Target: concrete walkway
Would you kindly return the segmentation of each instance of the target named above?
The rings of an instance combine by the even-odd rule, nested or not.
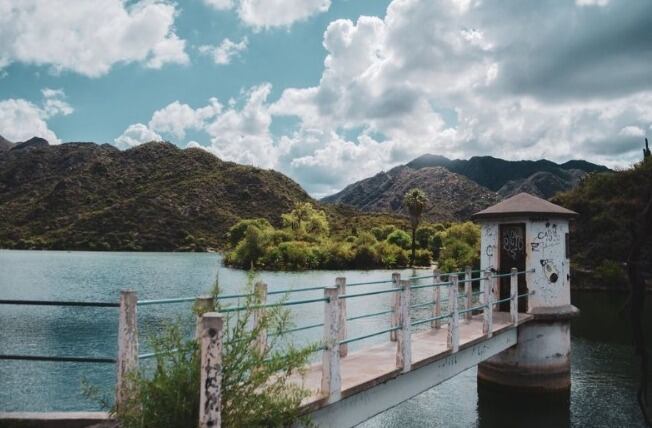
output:
[[[340,366],[342,389],[342,399],[368,389],[400,375],[402,370],[396,368],[396,353],[397,343],[389,341],[368,347],[354,352],[350,352],[348,356],[340,360]],[[414,370],[452,355],[451,351],[447,347],[448,326],[443,326],[438,329],[431,328],[413,333],[411,337],[412,349],[412,370]],[[324,398],[320,394],[322,364],[320,362],[311,365],[303,376],[296,376],[292,381],[313,393],[302,402],[306,411],[313,411],[324,406]],[[470,321],[460,320],[460,351],[488,339],[482,334],[483,322],[483,315],[474,315]],[[515,327],[509,322],[510,313],[493,312],[493,332],[495,336],[504,330]],[[523,313],[518,313],[519,325],[530,320],[533,316]]]

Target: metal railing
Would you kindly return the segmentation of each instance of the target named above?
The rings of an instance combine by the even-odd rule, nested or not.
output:
[[[518,300],[526,297],[532,293],[518,294],[518,276],[534,272],[513,270],[509,273],[503,274],[469,269],[463,271],[444,273],[434,270],[431,275],[414,276],[402,281],[400,274],[393,274],[391,280],[346,283],[346,278],[337,278],[334,286],[320,286],[274,290],[268,291],[266,283],[257,283],[253,293],[225,294],[216,296],[186,297],[138,300],[134,291],[121,290],[120,302],[47,301],[39,300],[0,300],[0,305],[66,306],[105,308],[119,308],[118,339],[118,352],[116,357],[84,356],[0,355],[0,360],[44,361],[86,363],[116,363],[118,368],[116,401],[119,405],[121,398],[119,391],[125,386],[127,373],[138,366],[138,361],[155,357],[160,354],[153,352],[137,354],[138,342],[136,308],[140,306],[162,305],[189,302],[212,304],[216,301],[245,298],[249,299],[245,305],[221,307],[220,312],[227,314],[243,311],[254,311],[253,323],[259,323],[265,309],[319,303],[325,304],[324,321],[287,329],[270,335],[290,334],[317,328],[324,328],[323,343],[319,349],[323,352],[322,377],[329,377],[322,382],[323,393],[327,396],[337,393],[338,386],[331,383],[332,372],[327,372],[336,361],[347,356],[349,344],[390,333],[390,341],[397,342],[397,367],[405,372],[411,370],[411,329],[430,323],[431,328],[438,329],[445,325],[453,333],[448,335],[448,348],[453,352],[458,352],[460,316],[469,322],[475,313],[482,312],[483,327],[482,332],[488,338],[493,334],[493,307],[502,303],[510,302],[510,323],[518,324]],[[391,299],[391,308],[353,316],[347,316],[347,304],[349,300],[387,294]],[[390,314],[388,327],[351,337],[347,336],[347,322]],[[267,296],[285,294],[323,290],[323,297],[267,302]],[[510,276],[510,297],[495,300],[494,280]],[[412,290],[433,289],[433,295],[424,302],[411,303]],[[392,284],[390,288],[372,289],[364,292],[347,293],[347,287]],[[204,322],[214,322],[209,318],[222,315],[212,313],[198,318],[197,337],[201,339]],[[411,320],[412,310],[432,307],[432,312],[426,318]],[[202,365],[206,353],[205,344],[202,340]],[[480,288],[474,292],[472,283],[480,283]],[[419,285],[418,281],[432,279],[429,283]],[[447,290],[449,296],[441,297],[441,290]],[[264,347],[267,335],[264,331],[262,342]],[[164,353],[177,352],[172,349]]]

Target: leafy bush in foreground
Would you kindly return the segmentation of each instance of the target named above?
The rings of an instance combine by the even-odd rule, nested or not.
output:
[[[284,332],[291,327],[289,311],[281,307],[268,308],[257,326],[251,327],[255,305],[261,302],[255,297],[250,297],[245,301],[246,310],[232,314],[226,318],[224,328],[222,374],[222,426],[228,427],[277,426],[290,426],[300,421],[304,424],[311,422],[299,414],[301,401],[310,393],[290,381],[291,376],[302,373],[308,362],[309,355],[317,349],[315,345],[299,348],[295,347]],[[185,339],[179,323],[169,326],[162,335],[153,338],[152,343],[156,356],[151,367],[144,367],[131,374],[131,388],[127,404],[113,411],[122,428],[185,428],[197,425],[199,414],[200,368],[200,351],[196,339]],[[260,351],[254,344],[262,331],[267,331],[269,338],[267,347]],[[253,289],[250,279],[249,292]],[[204,308],[214,310],[220,308]]]

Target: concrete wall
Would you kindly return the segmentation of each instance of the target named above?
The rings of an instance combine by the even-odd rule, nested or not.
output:
[[[570,304],[570,262],[566,255],[566,235],[569,231],[568,220],[559,218],[540,218],[532,219],[524,217],[498,220],[486,222],[481,225],[481,269],[493,268],[498,269],[500,257],[500,244],[499,224],[525,223],[526,270],[534,269],[536,271],[527,275],[527,284],[530,291],[534,290],[535,294],[529,297],[529,309],[537,307],[550,307],[561,306]]]
[[[527,269],[535,269],[535,273],[528,275],[528,286],[530,290],[535,290],[535,294],[529,298],[529,305],[530,309],[538,307],[549,307],[570,305],[570,260],[566,258],[566,235],[569,231],[568,220],[551,218],[531,222],[526,225],[526,245]]]

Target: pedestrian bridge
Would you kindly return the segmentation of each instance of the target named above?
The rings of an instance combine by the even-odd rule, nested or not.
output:
[[[198,307],[213,308],[215,301],[248,298],[249,305],[224,305],[220,313],[207,312],[198,318],[196,334],[201,350],[200,427],[220,427],[222,349],[229,333],[223,334],[224,317],[241,311],[254,310],[253,323],[259,322],[267,308],[320,303],[323,307],[323,322],[294,328],[285,332],[289,334],[302,330],[321,329],[323,334],[320,358],[300,375],[294,374],[290,381],[309,391],[310,395],[302,402],[303,414],[309,414],[316,425],[326,427],[344,427],[353,426],[412,397],[517,344],[517,328],[532,319],[531,315],[517,312],[519,299],[527,299],[532,293],[518,294],[518,278],[533,272],[512,269],[510,273],[498,274],[491,271],[473,271],[469,268],[462,272],[442,273],[436,270],[426,276],[413,276],[403,280],[398,273],[383,281],[347,284],[346,278],[337,278],[333,285],[269,291],[265,283],[257,282],[253,294],[241,294],[149,300],[138,300],[135,292],[127,290],[121,291],[120,302],[71,302],[0,300],[0,304],[9,305],[116,307],[119,311],[118,324],[118,353],[116,357],[96,357],[29,355],[0,355],[0,359],[115,364],[117,369],[116,402],[118,407],[124,398],[121,392],[127,388],[128,372],[137,368],[139,361],[154,357],[153,353],[138,354],[138,306],[170,304],[194,301]],[[0,421],[38,421],[39,426],[83,426],[86,419],[91,425],[108,418],[108,413],[33,414],[0,413]],[[356,300],[380,294],[391,295],[390,309],[348,317],[347,305],[356,305]],[[354,320],[384,316],[390,320],[386,329],[351,338],[347,333],[347,323]],[[268,301],[268,295],[288,295],[323,290],[323,297],[293,300],[285,299]],[[349,352],[348,344],[383,335],[388,340]],[[499,299],[497,285],[500,280],[508,280],[510,287],[510,296]],[[261,334],[252,346],[264,349],[268,346],[267,334]],[[417,301],[417,289],[433,290],[425,301]],[[423,315],[425,307],[429,316],[415,320],[414,314]],[[357,286],[366,285],[365,292],[355,292]]]
[[[518,300],[527,298],[531,293],[518,294],[519,277],[533,272],[512,270],[505,274],[476,271],[479,275],[474,278],[471,269],[442,275],[436,270],[431,275],[401,280],[400,275],[394,274],[391,281],[379,281],[375,283],[391,282],[393,286],[360,293],[350,292],[353,286],[374,284],[370,283],[347,284],[345,278],[337,278],[334,286],[324,287],[324,314],[323,323],[299,327],[291,331],[323,327],[321,361],[310,365],[304,373],[293,375],[291,381],[309,391],[310,395],[302,403],[304,414],[309,414],[316,425],[326,427],[350,427],[362,422],[496,355],[517,344],[517,328],[532,319],[531,315],[518,312]],[[219,372],[210,367],[220,367],[221,341],[219,332],[223,324],[222,313],[204,313],[198,330],[202,349],[202,388],[200,412],[200,426],[215,426],[220,420],[218,405],[220,390]],[[392,310],[347,317],[348,301],[385,293],[393,295]],[[356,337],[347,336],[347,321],[382,315],[391,314],[389,328]],[[348,352],[348,344],[380,335],[389,335],[386,342]],[[271,305],[265,302],[269,293],[264,283],[257,283],[255,291],[257,309],[262,311]],[[414,289],[432,289],[432,298],[415,304],[412,294]],[[501,278],[509,281],[509,296],[498,300],[497,283]],[[414,308],[432,307],[431,316],[421,319],[413,319]],[[280,302],[285,305],[314,303],[317,299]],[[263,334],[254,346],[266,349],[267,335]],[[236,307],[223,309],[223,312],[241,310]],[[473,291],[473,282],[478,283],[478,291]],[[413,283],[424,279],[429,281],[425,284]],[[420,326],[426,326],[426,330],[416,330]],[[308,288],[291,291],[312,290]],[[495,310],[502,307],[507,311]]]
[[[493,356],[517,344],[517,326],[530,320],[533,316],[519,313],[517,324],[511,323],[510,313],[494,312],[493,334],[490,338],[483,331],[483,315],[475,315],[468,321],[462,321],[459,326],[460,344],[456,353],[451,350],[447,344],[448,328],[425,330],[412,335],[411,351],[412,357],[410,370],[405,372],[396,365],[396,343],[390,341],[353,352],[340,360],[341,389],[339,398],[331,403],[321,392],[322,363],[311,365],[304,377],[295,381],[311,391],[312,395],[304,401],[305,410],[310,413],[314,422],[321,427],[343,427],[357,424],[443,382]]]

